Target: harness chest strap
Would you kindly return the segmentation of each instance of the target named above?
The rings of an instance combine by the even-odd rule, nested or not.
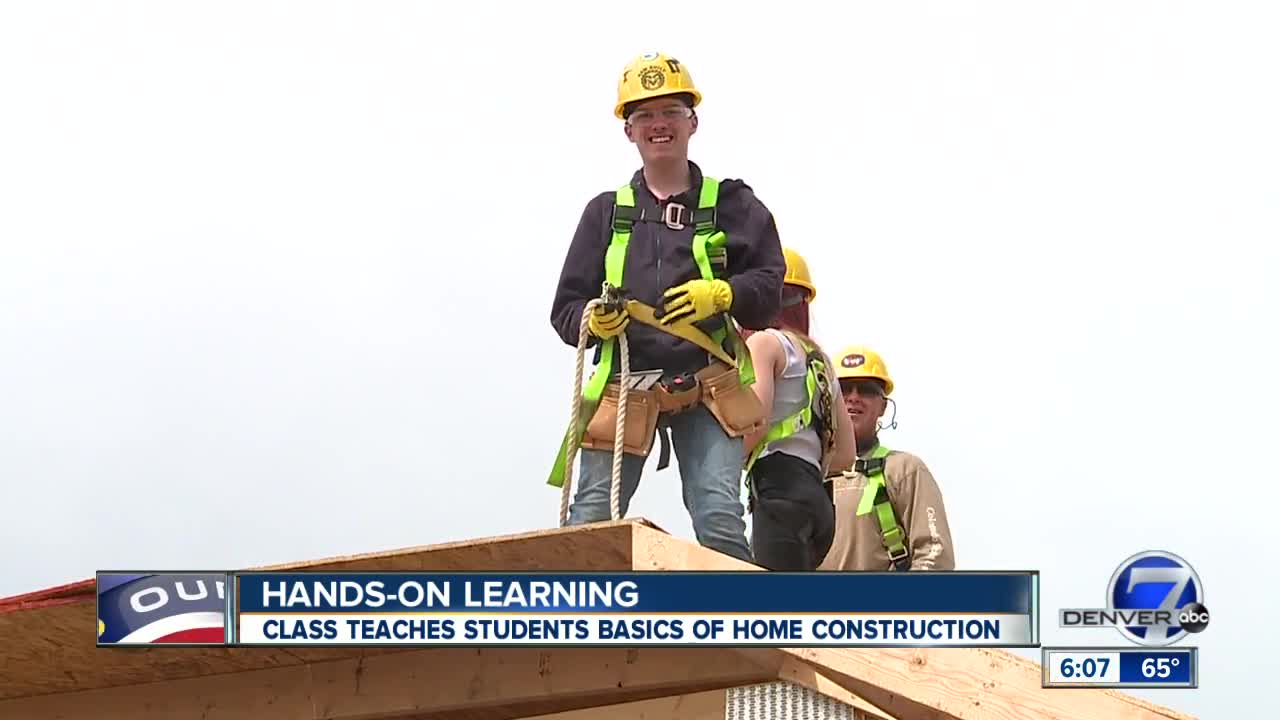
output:
[[[885,460],[891,451],[883,445],[878,445],[868,458],[855,460],[854,469],[868,478],[856,512],[856,516],[863,516],[874,511],[880,527],[883,544],[895,569],[906,570],[910,565],[909,553],[905,545],[906,535],[897,520],[888,496],[884,478]]]

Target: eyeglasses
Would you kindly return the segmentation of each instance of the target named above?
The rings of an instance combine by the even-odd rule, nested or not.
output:
[[[666,121],[673,122],[691,117],[693,113],[692,108],[684,105],[680,105],[665,108],[659,111],[644,109],[634,111],[627,117],[627,123],[631,125],[646,125],[655,122],[659,115]]]
[[[874,380],[856,380],[842,379],[840,383],[843,394],[857,394],[866,397],[884,397],[884,391],[880,384]]]

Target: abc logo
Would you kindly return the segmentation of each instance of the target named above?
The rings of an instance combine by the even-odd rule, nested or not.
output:
[[[1185,632],[1192,633],[1199,633],[1206,629],[1210,619],[1209,612],[1203,603],[1193,602],[1183,607],[1178,616],[1178,621]]]

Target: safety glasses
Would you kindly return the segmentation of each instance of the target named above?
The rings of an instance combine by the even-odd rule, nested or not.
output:
[[[632,112],[627,119],[627,123],[633,126],[642,126],[652,124],[660,117],[669,122],[674,122],[691,117],[693,113],[693,109],[685,105],[677,105],[658,110],[642,109]]]

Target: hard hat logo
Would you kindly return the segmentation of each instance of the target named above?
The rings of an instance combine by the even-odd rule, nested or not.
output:
[[[841,379],[875,379],[883,383],[885,396],[890,395],[894,389],[894,384],[883,359],[879,354],[865,346],[856,345],[844,347],[839,354],[840,360],[840,366],[837,370],[837,377]]]
[[[676,58],[660,53],[647,53],[634,58],[622,72],[618,86],[618,95],[614,110],[616,117],[624,120],[630,106],[658,97],[678,95],[687,96],[690,105],[696,107],[702,98],[686,68]]]
[[[641,85],[645,90],[654,90],[663,86],[666,81],[665,75],[661,69],[655,66],[646,68],[641,72],[639,77]]]

